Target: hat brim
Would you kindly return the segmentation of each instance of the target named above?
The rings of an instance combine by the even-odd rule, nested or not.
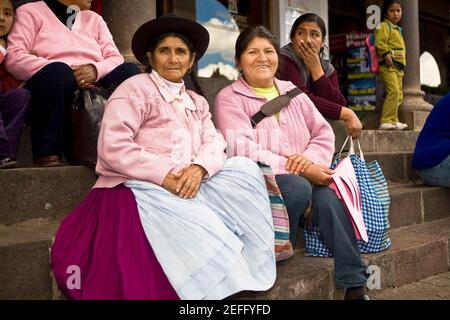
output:
[[[149,46],[153,40],[163,34],[172,32],[181,34],[192,42],[196,54],[195,61],[198,61],[205,53],[208,47],[210,38],[207,30],[200,24],[191,20],[177,17],[164,17],[151,20],[142,25],[135,33],[132,39],[132,51],[137,60],[146,65],[148,64],[147,51]]]

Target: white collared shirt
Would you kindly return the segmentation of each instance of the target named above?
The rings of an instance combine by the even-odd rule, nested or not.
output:
[[[150,75],[154,80],[159,89],[161,94],[165,101],[171,104],[174,108],[178,116],[187,124],[187,118],[186,109],[193,111],[197,110],[196,109],[195,105],[190,96],[186,92],[185,85],[183,80],[179,83],[170,82],[162,77],[153,69]]]

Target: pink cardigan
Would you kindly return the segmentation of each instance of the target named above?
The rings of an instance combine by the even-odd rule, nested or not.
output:
[[[275,116],[265,118],[253,130],[250,119],[267,100],[256,95],[244,80],[241,78],[220,91],[215,100],[215,121],[218,128],[225,135],[227,142],[227,153],[232,156],[244,156],[271,166],[275,174],[288,174],[285,168],[287,156],[294,154],[302,154],[314,163],[329,166],[331,162],[334,150],[334,135],[331,127],[317,110],[307,95],[303,93],[294,98],[288,107],[281,111],[279,123]],[[275,79],[275,84],[282,95],[294,87],[293,83]]]
[[[94,187],[113,187],[127,180],[137,180],[149,182],[161,185],[169,172],[176,172],[193,163],[203,166],[211,177],[223,167],[226,157],[224,150],[226,145],[222,136],[215,128],[212,122],[208,104],[205,98],[191,91],[186,91],[193,100],[195,107],[185,108],[187,123],[179,117],[166,90],[157,86],[151,75],[147,74],[142,74],[130,78],[121,84],[114,92],[107,103],[101,126],[98,143],[98,159],[96,170],[99,177]]]
[[[89,10],[79,12],[71,30],[64,25],[60,21],[47,6],[44,1],[38,1],[20,6],[17,10],[14,25],[8,37],[8,54],[5,61],[8,71],[19,80],[28,80],[43,67],[53,62],[63,62],[70,66],[84,64],[92,64],[96,67],[99,80],[125,61],[116,46],[105,22],[98,14]]]

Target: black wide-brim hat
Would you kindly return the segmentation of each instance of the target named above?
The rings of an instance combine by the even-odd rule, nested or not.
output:
[[[195,61],[198,61],[205,53],[208,47],[210,38],[207,30],[200,24],[194,21],[173,16],[166,16],[148,21],[138,28],[132,39],[132,51],[137,60],[146,66],[148,63],[148,59],[146,54],[150,46],[155,39],[163,34],[172,32],[181,34],[192,42],[193,48],[196,54]]]

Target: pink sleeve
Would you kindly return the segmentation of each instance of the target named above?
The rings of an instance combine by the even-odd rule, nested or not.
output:
[[[314,163],[320,165],[330,166],[334,152],[334,134],[332,128],[319,112],[306,94],[302,94],[294,99],[303,99],[301,103],[304,108],[305,121],[311,135],[310,141],[306,149],[302,154]]]
[[[145,148],[135,143],[134,138],[145,118],[145,109],[140,103],[131,99],[119,98],[108,101],[103,118],[98,141],[98,161],[104,168],[130,178],[150,182],[161,185],[165,178],[172,168],[156,154],[145,150]]]
[[[28,80],[37,72],[42,68],[53,61],[40,57],[38,57],[30,53],[32,50],[34,42],[40,27],[34,17],[33,13],[28,10],[26,5],[17,9],[13,27],[8,37],[8,54],[5,61],[5,65],[8,71],[18,80]]]
[[[286,158],[270,151],[266,149],[261,145],[257,143],[257,132],[252,127],[249,116],[248,117],[241,102],[224,89],[216,96],[215,105],[215,116],[217,127],[225,136],[227,143],[227,154],[233,156],[243,156],[262,163],[271,166],[274,174],[286,174],[285,166],[286,164]]]
[[[220,170],[222,169],[226,159],[225,149],[226,145],[224,138],[215,128],[211,119],[211,115],[207,101],[204,98],[203,109],[202,126],[202,145],[193,163],[198,164],[205,168],[208,174],[208,178],[210,178]]]
[[[118,66],[124,63],[124,58],[120,53],[113,40],[113,38],[104,20],[99,16],[99,26],[98,43],[101,49],[104,60],[92,64],[97,68],[97,81],[104,77]]]

